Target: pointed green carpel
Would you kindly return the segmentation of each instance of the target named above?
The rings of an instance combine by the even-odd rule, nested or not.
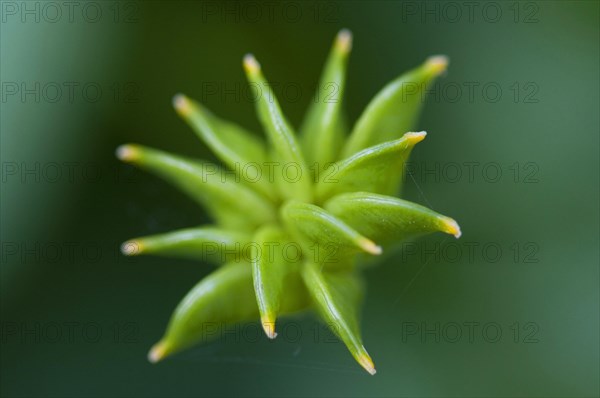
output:
[[[310,261],[332,266],[338,266],[350,255],[362,252],[377,256],[382,253],[382,248],[355,230],[346,223],[318,206],[299,202],[288,202],[281,209],[282,218],[292,231],[296,231],[313,244],[304,244],[305,257]],[[314,244],[322,248],[322,250],[315,250]]]
[[[165,357],[189,347],[197,343],[218,339],[227,327],[233,324],[251,321],[259,317],[252,280],[252,269],[249,263],[245,261],[229,263],[217,269],[196,284],[182,300],[174,311],[164,336],[150,351],[148,357],[151,362],[157,362]],[[290,289],[283,298],[280,307],[280,314],[285,315],[305,309],[309,299],[308,294],[302,284],[300,275],[296,273],[288,285]]]
[[[410,132],[405,134],[399,139],[379,144],[363,150],[348,158],[335,163],[323,172],[315,190],[317,203],[321,203],[336,194],[358,191],[367,191],[382,194],[396,194],[403,180],[404,172],[404,167],[414,146],[425,138],[427,132]]]
[[[173,105],[178,114],[184,119],[197,135],[219,158],[227,167],[236,172],[246,184],[269,198],[274,199],[273,190],[268,178],[263,178],[263,163],[266,156],[266,148],[261,139],[237,125],[223,120],[213,114],[203,106],[182,94],[176,94],[173,99]],[[246,172],[250,167],[254,173]]]
[[[121,247],[123,254],[130,256],[143,254],[158,255],[167,257],[186,258],[219,264],[242,258],[244,246],[250,242],[250,235],[237,231],[226,230],[209,226],[205,227],[183,229],[166,233],[142,237],[127,241]]]
[[[172,316],[164,336],[150,351],[148,357],[151,362],[156,362],[167,356],[200,342],[205,342],[219,337],[222,331],[220,328],[228,324],[253,320],[259,315],[255,302],[252,281],[251,268],[247,262],[232,262],[219,268],[203,279],[184,297],[175,310]]]
[[[352,33],[348,30],[344,29],[339,32],[333,45],[323,71],[315,97],[311,103],[300,129],[301,144],[307,161],[316,174],[325,168],[327,164],[335,161],[343,143],[345,133],[341,113],[346,77],[347,62],[352,43]]]
[[[357,121],[342,151],[342,157],[348,157],[368,147],[398,138],[399,134],[402,134],[413,129],[425,99],[424,93],[428,86],[433,83],[434,79],[446,70],[448,63],[448,57],[438,55],[429,58],[419,67],[400,76],[388,84],[373,98]]]
[[[312,198],[312,187],[311,176],[295,133],[283,114],[274,93],[264,77],[259,64],[251,53],[244,57],[243,64],[248,80],[257,97],[256,108],[259,118],[276,153],[279,165],[276,169],[275,177],[280,180],[280,195],[287,199],[295,199],[310,202]],[[291,168],[294,172],[291,177],[285,173]]]
[[[400,242],[405,239],[433,232],[444,232],[459,238],[461,234],[460,228],[454,219],[439,214],[423,206],[407,201],[393,197],[364,192],[354,192],[337,195],[325,203],[325,209],[346,222],[361,233],[371,237],[385,244],[395,242]]]
[[[259,229],[254,236],[251,248],[251,262],[254,288],[262,325],[268,337],[272,339],[276,337],[275,328],[275,323],[277,316],[280,312],[283,294],[294,294],[294,287],[289,285],[290,273],[297,273],[297,267],[296,262],[300,260],[300,251],[299,246],[297,252],[291,255],[284,252],[289,244],[286,234],[281,228],[274,225],[268,225]]]
[[[274,220],[275,214],[273,205],[261,195],[246,186],[226,178],[232,176],[213,164],[193,161],[161,151],[137,145],[128,144],[117,148],[117,155],[120,159],[157,175],[176,186],[201,205],[205,206],[220,225],[227,229],[252,230],[257,226]]]
[[[302,275],[317,310],[330,329],[343,341],[357,362],[372,375],[376,373],[373,362],[363,345],[359,327],[358,316],[360,306],[364,293],[363,283],[355,272],[334,272],[323,270],[319,264],[308,262],[302,269]]]

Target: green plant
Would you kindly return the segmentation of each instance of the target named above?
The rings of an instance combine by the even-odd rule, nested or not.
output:
[[[251,321],[260,317],[266,336],[274,339],[276,317],[313,307],[346,345],[356,360],[371,374],[375,373],[373,362],[362,344],[358,317],[363,288],[360,272],[361,257],[380,254],[383,248],[425,233],[440,231],[460,237],[460,230],[456,221],[419,205],[396,198],[403,179],[405,163],[414,145],[425,138],[426,132],[409,132],[417,118],[421,104],[421,91],[447,68],[447,59],[441,56],[431,57],[421,66],[401,76],[384,87],[371,102],[348,135],[342,112],[342,106],[347,60],[351,45],[351,33],[343,29],[338,35],[325,66],[315,101],[310,106],[298,136],[283,115],[280,106],[254,57],[247,54],[243,63],[248,79],[256,93],[256,110],[268,137],[266,142],[236,125],[218,118],[201,105],[182,95],[174,96],[174,107],[195,132],[219,157],[225,167],[184,158],[136,145],[123,145],[117,149],[117,158],[152,172],[179,187],[208,210],[217,224],[135,239],[124,243],[122,249],[125,255],[152,254],[207,260],[225,264],[197,284],[182,301],[173,314],[165,335],[150,351],[149,359],[153,362],[207,338],[207,330],[202,326],[208,322],[230,323]],[[298,253],[290,255],[289,248],[299,249]]]

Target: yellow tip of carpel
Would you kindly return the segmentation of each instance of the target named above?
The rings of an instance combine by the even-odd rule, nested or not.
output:
[[[190,114],[191,110],[191,105],[190,101],[185,95],[181,94],[176,94],[173,98],[172,102],[175,109],[178,114],[182,116],[186,116]]]
[[[158,362],[165,358],[168,354],[168,345],[165,341],[160,341],[152,347],[148,354],[148,361],[153,364]]]
[[[408,140],[413,145],[424,140],[427,134],[424,130],[420,132],[409,132],[404,135],[404,138]]]
[[[444,55],[435,55],[437,56],[432,56],[427,59],[425,63],[426,67],[432,72],[437,75],[438,75],[446,71],[449,63],[449,58]]]
[[[262,316],[261,319],[262,326],[266,334],[269,339],[274,339],[277,337],[277,333],[275,331],[275,321],[273,317],[267,316]]]
[[[369,355],[365,352],[365,353],[360,355],[357,359],[359,363],[369,374],[374,375],[376,374],[376,370],[373,362]]]
[[[374,255],[380,255],[382,252],[382,248],[374,243],[374,242],[366,238],[362,238],[359,243],[360,247],[367,252]]]
[[[352,45],[352,34],[350,30],[346,29],[342,29],[338,34],[335,43],[336,49],[342,53],[346,53],[350,52]]]
[[[135,146],[128,144],[122,145],[117,148],[116,153],[116,157],[122,161],[127,162],[132,162],[139,158],[139,152]]]
[[[448,233],[453,235],[454,237],[458,239],[462,234],[460,227],[457,222],[453,219],[448,217],[444,217],[443,222],[444,228],[445,226],[444,231]]]
[[[259,72],[261,68],[260,65],[256,59],[253,54],[246,54],[243,59],[243,65],[246,72],[246,73],[251,74],[255,74]]]
[[[123,243],[120,248],[122,253],[123,254],[127,256],[134,256],[140,254],[143,250],[143,246],[142,242],[135,240],[130,240]]]

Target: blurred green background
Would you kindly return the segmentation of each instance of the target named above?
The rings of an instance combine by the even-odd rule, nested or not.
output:
[[[304,1],[251,3],[205,1],[73,2],[72,9],[60,2],[2,1],[1,58],[1,317],[0,394],[7,397],[176,396],[599,396],[599,3],[595,1],[481,2]],[[430,93],[417,129],[428,131],[428,138],[412,152],[413,178],[407,178],[405,197],[458,219],[464,234],[458,242],[434,235],[390,256],[366,273],[369,288],[362,319],[364,341],[379,370],[374,378],[362,371],[340,343],[332,341],[309,315],[286,321],[303,335],[269,342],[264,337],[240,339],[235,336],[187,351],[155,366],[146,361],[147,350],[160,337],[173,308],[190,287],[212,270],[210,265],[148,257],[125,260],[117,249],[126,238],[199,224],[207,220],[201,209],[163,182],[116,162],[113,149],[123,142],[137,142],[183,154],[212,157],[170,107],[172,95],[181,91],[203,102],[216,113],[260,132],[251,101],[247,100],[240,58],[253,51],[276,86],[284,111],[296,126],[311,97],[323,62],[336,32],[345,26],[354,32],[346,105],[352,121],[384,83],[433,54],[448,54],[451,68]]]

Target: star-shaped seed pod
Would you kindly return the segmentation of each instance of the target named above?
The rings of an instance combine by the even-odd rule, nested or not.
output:
[[[325,66],[317,92],[297,133],[287,120],[256,59],[251,55],[244,56],[243,65],[256,99],[256,111],[266,134],[266,141],[235,124],[220,118],[198,103],[181,94],[174,96],[173,104],[178,113],[221,161],[221,165],[185,158],[134,144],[121,145],[117,150],[118,159],[158,175],[181,189],[208,211],[215,224],[134,239],[123,243],[122,250],[126,255],[148,254],[189,258],[222,265],[194,286],[175,310],[163,338],[150,350],[149,361],[155,362],[215,335],[214,330],[205,325],[223,325],[260,320],[268,338],[276,338],[276,318],[313,308],[343,342],[360,365],[371,374],[375,374],[374,364],[363,345],[359,325],[360,304],[365,293],[360,270],[366,256],[375,256],[407,239],[438,231],[459,237],[461,233],[457,222],[427,208],[395,197],[400,190],[408,157],[414,145],[425,138],[426,132],[411,132],[422,105],[422,94],[435,78],[446,70],[448,60],[442,56],[431,57],[420,66],[400,76],[384,87],[368,105],[352,129],[348,129],[342,109],[346,75],[346,66],[352,39],[350,31],[342,30],[336,38]]]

